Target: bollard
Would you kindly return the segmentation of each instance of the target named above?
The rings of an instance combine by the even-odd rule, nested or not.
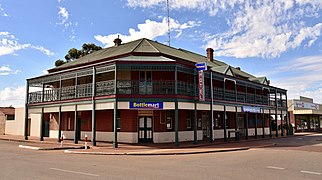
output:
[[[63,134],[62,132],[60,139],[61,139],[61,143],[60,146],[63,147],[63,141],[64,137],[63,139]]]
[[[85,134],[85,150],[87,150],[87,141],[88,139],[87,134]]]

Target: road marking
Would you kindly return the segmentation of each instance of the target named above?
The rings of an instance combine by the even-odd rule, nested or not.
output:
[[[93,176],[97,177],[100,175],[87,173],[81,172],[73,171],[61,169],[55,168],[49,168],[52,170],[60,171],[65,172],[77,174],[80,174],[89,176]]]
[[[304,138],[296,138],[300,140]]]
[[[280,167],[268,166],[266,167],[270,169],[284,170],[285,168]]]
[[[322,175],[322,173],[309,171],[299,171],[302,173],[312,174],[317,175]]]

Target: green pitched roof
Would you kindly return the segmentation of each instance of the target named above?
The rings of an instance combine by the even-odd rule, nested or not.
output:
[[[262,84],[266,82],[264,81],[267,81],[266,77],[252,77],[254,78],[249,78],[249,80],[254,82],[261,83]]]
[[[193,62],[207,62],[207,65],[211,67],[226,65],[225,63],[215,60],[212,62],[207,61],[206,57],[186,50],[173,48],[157,42],[143,38],[138,40],[133,41],[116,46],[111,47],[100,50],[70,62],[49,70],[50,71],[57,71],[61,69],[65,69],[71,67],[79,66],[83,64],[91,63],[97,61],[105,59],[110,58],[127,54],[134,52],[149,53],[157,53],[164,54],[179,58]]]
[[[54,68],[47,71],[53,72],[68,68],[80,66],[86,64],[92,63],[106,59],[111,59],[115,57],[125,56],[129,56],[133,53],[151,53],[170,56],[197,63],[200,62],[207,62],[207,66],[211,68],[214,71],[219,73],[226,74],[228,69],[232,70],[233,75],[241,76],[250,80],[256,82],[264,83],[265,80],[256,78],[256,77],[247,73],[236,68],[232,67],[225,63],[214,59],[213,62],[208,61],[206,56],[201,55],[187,50],[174,48],[145,38],[144,38],[122,44],[118,46],[114,46],[97,51],[87,55],[78,59]]]

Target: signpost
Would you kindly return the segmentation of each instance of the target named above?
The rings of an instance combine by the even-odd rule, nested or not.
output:
[[[196,68],[197,72],[198,70],[198,77],[199,97],[199,101],[205,101],[205,97],[204,82],[204,75],[203,71],[207,70],[207,66],[206,62],[199,62],[201,63],[197,63],[195,64]]]

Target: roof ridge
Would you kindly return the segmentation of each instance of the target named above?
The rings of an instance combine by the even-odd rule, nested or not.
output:
[[[136,40],[140,42],[135,46],[134,47],[131,51],[132,52],[136,50],[134,49],[136,49],[140,46],[138,45],[142,45],[141,44],[145,38],[141,38],[141,39]],[[125,43],[122,45],[127,44],[131,42],[134,42],[132,41]]]

